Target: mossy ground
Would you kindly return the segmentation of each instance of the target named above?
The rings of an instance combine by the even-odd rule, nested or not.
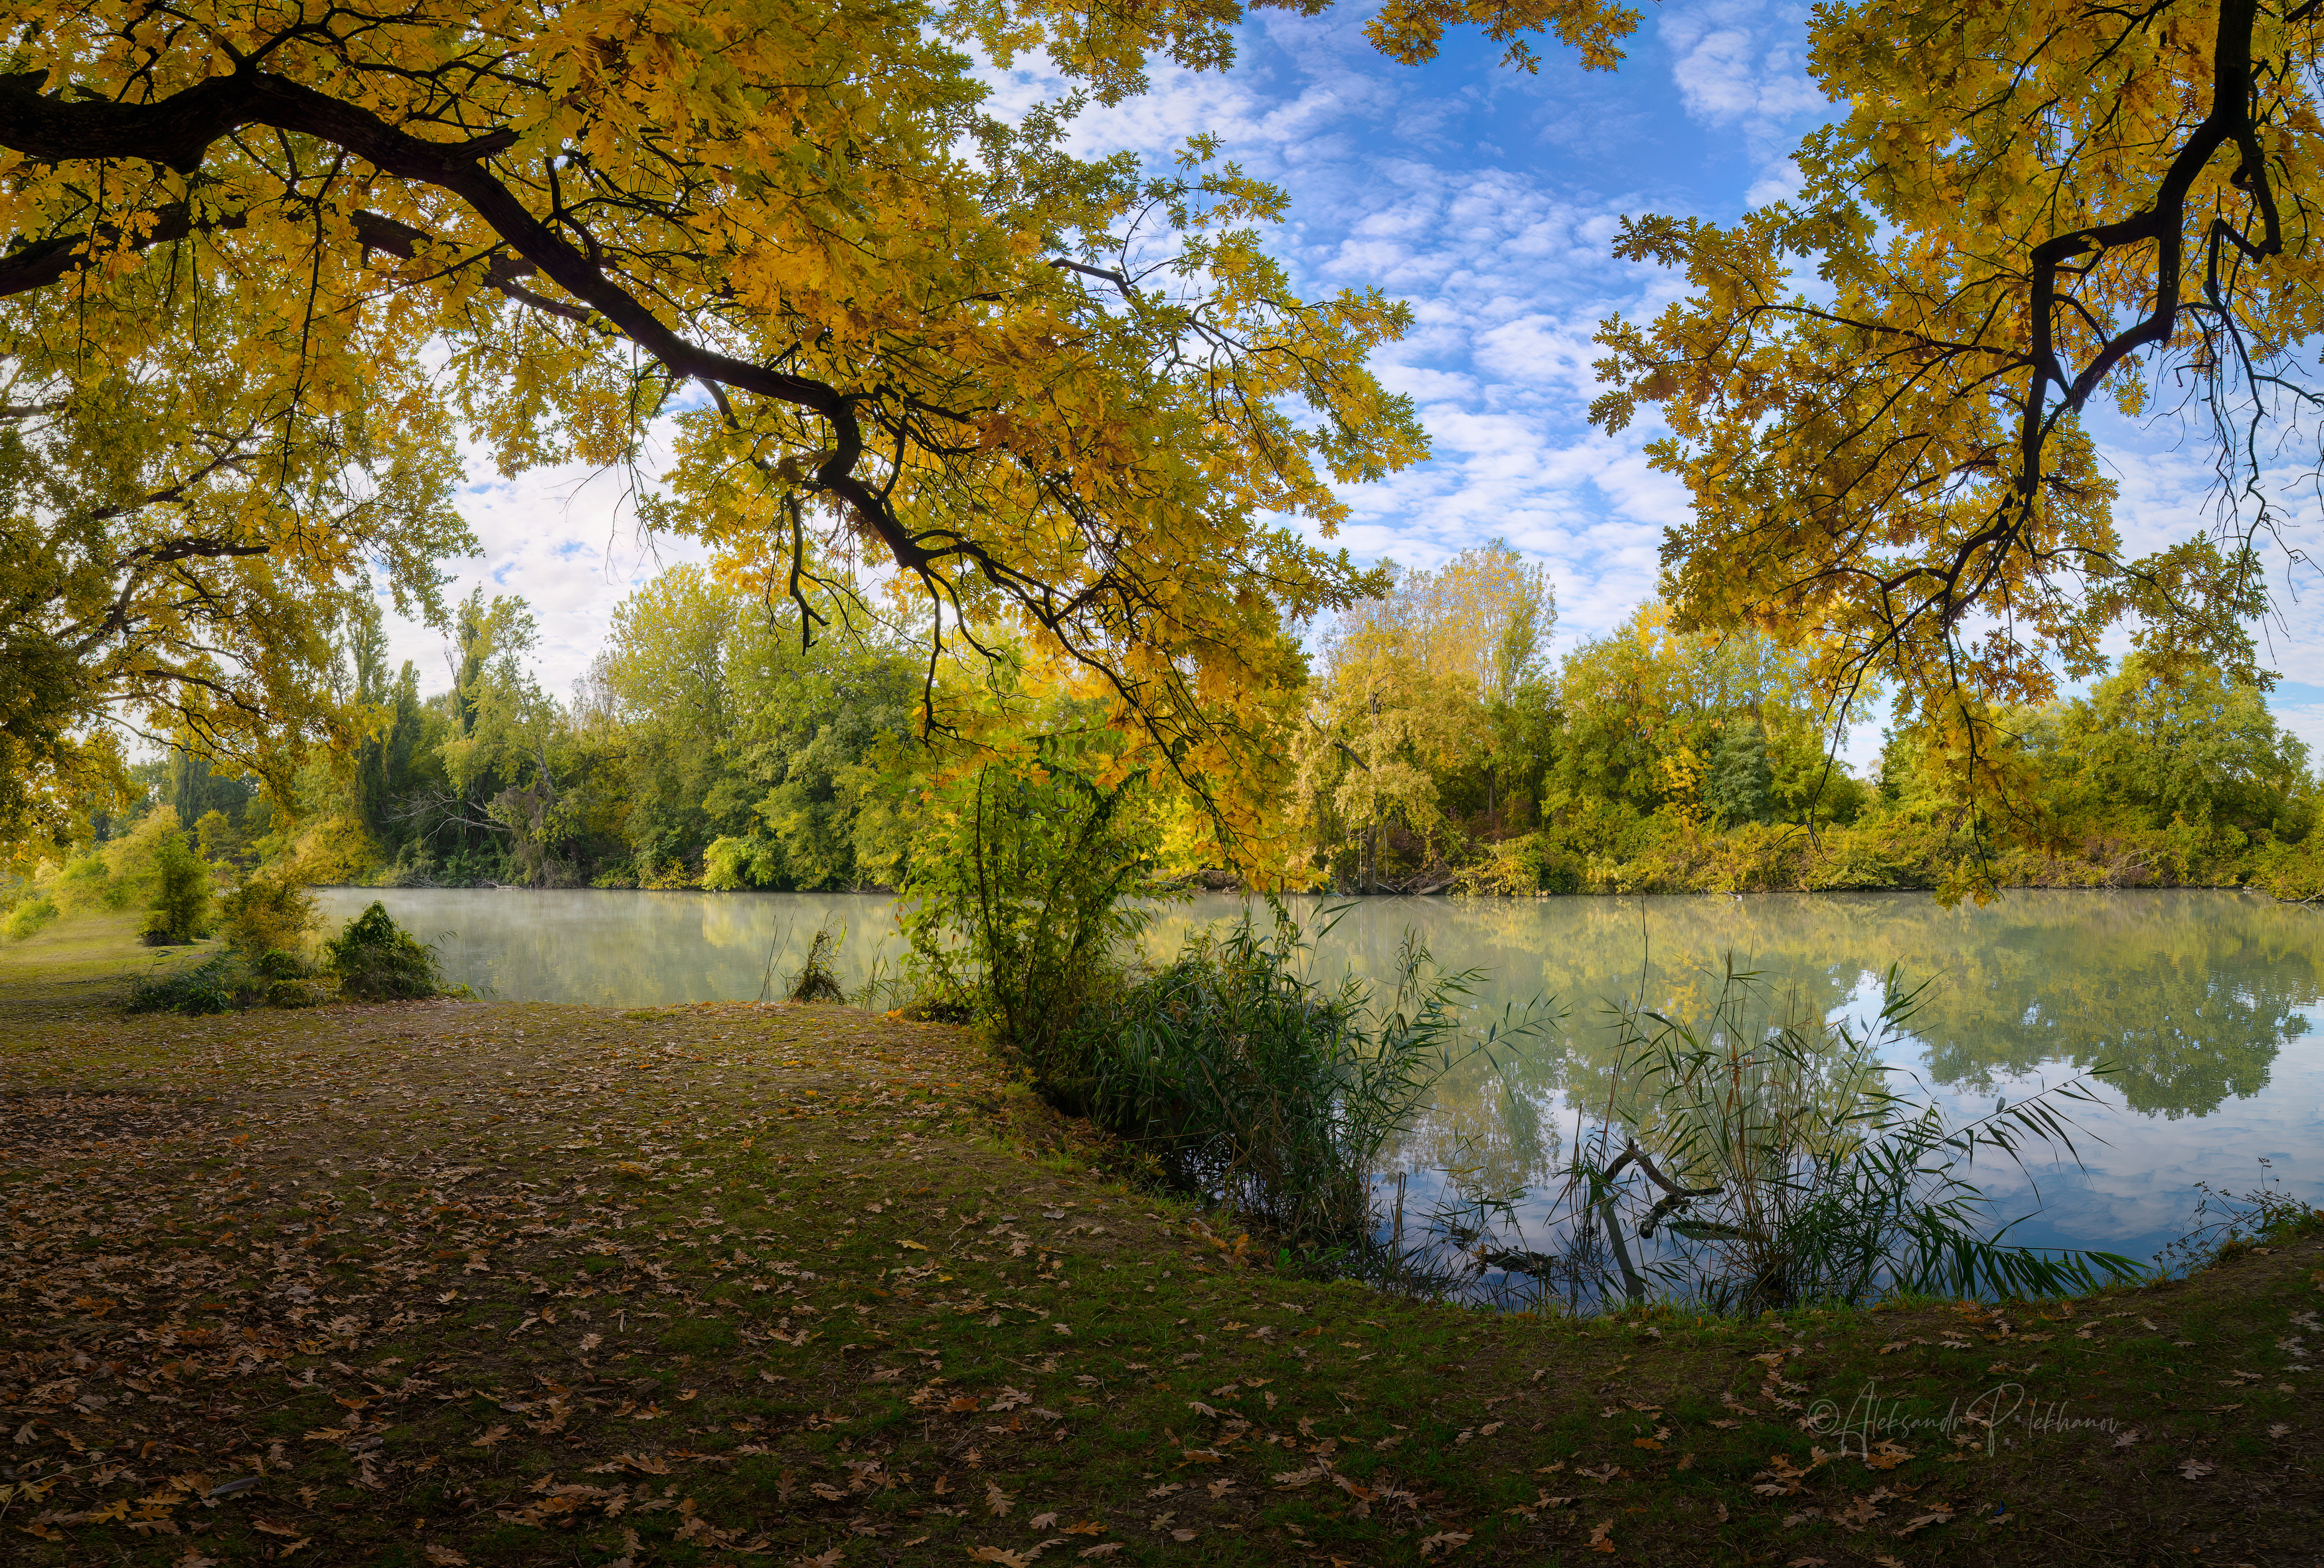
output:
[[[0,956],[0,1560],[28,1564],[1048,1563],[2312,1563],[2319,1526],[2314,1346],[2324,1340],[2324,1246],[2311,1234],[2174,1285],[1997,1313],[1947,1303],[1734,1324],[1665,1314],[1594,1321],[1494,1317],[1275,1273],[1216,1243],[1194,1216],[1092,1167],[1096,1141],[1009,1087],[959,1031],[823,1007],[714,1006],[632,1010],[464,1002],[373,1005],[195,1019],[119,1016],[108,1001],[151,956],[123,934],[63,925]]]

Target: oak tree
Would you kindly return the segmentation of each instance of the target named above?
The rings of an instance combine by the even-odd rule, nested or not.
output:
[[[1649,322],[1608,321],[1596,420],[1612,431],[1655,407],[1669,429],[1649,451],[1691,489],[1693,515],[1668,533],[1665,587],[1683,627],[1761,626],[1810,649],[1821,687],[1845,700],[1867,677],[1887,683],[1930,745],[1958,759],[1953,791],[1983,807],[2022,801],[2027,779],[1994,726],[2000,707],[2049,698],[2061,678],[2098,672],[2108,630],[2129,621],[2136,644],[2163,665],[2217,658],[2246,681],[2259,680],[2249,623],[2266,605],[2260,545],[2283,521],[2293,480],[2312,474],[2320,391],[2301,359],[2324,314],[2315,235],[2324,134],[2314,104],[2319,14],[2314,0],[2168,0],[2125,8],[2088,0],[1884,0],[1818,8],[1811,67],[1840,116],[1801,145],[1799,192],[1724,225],[1654,216],[1625,224],[1619,254],[1683,270],[1692,292]],[[2144,554],[2124,544],[2105,436],[2149,412],[2183,419],[2217,468],[2209,517],[2189,515],[2176,540]]]
[[[417,379],[510,470],[555,459],[632,463],[651,421],[670,415],[681,428],[669,492],[647,498],[647,521],[699,534],[793,600],[807,629],[874,609],[882,587],[918,599],[930,653],[996,625],[1087,671],[1185,779],[1231,772],[1253,739],[1247,696],[1297,679],[1302,659],[1285,622],[1346,604],[1360,575],[1295,531],[1303,518],[1327,535],[1343,510],[1333,486],[1387,474],[1426,452],[1412,408],[1364,368],[1367,353],[1405,330],[1409,313],[1374,290],[1304,299],[1260,239],[1286,201],[1196,137],[1166,173],[1066,150],[1074,110],[1140,91],[1150,58],[1213,68],[1231,59],[1236,0],[1083,9],[1046,0],[5,0],[0,13],[14,53],[0,78],[0,297],[38,298],[72,346],[72,388],[197,340],[203,362],[230,371],[235,422],[283,439],[368,403],[383,374]],[[1393,0],[1370,24],[1379,46],[1406,61],[1430,58],[1447,26],[1477,23],[1529,68],[1528,35],[1551,31],[1591,66],[1611,66],[1637,13],[1600,0]],[[970,50],[1000,62],[1045,50],[1076,93],[1008,124],[987,112]]]

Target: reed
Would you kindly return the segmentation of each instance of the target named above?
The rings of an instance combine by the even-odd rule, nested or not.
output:
[[[1386,1150],[1408,1131],[1438,1080],[1470,1051],[1490,1051],[1531,1026],[1510,1019],[1473,1035],[1464,1013],[1478,972],[1441,973],[1425,944],[1408,932],[1398,950],[1392,982],[1375,987],[1350,974],[1329,985],[1313,978],[1314,940],[1279,903],[1265,925],[1251,917],[1194,934],[1168,965],[1124,991],[1090,1020],[1093,1110],[1104,1123],[1148,1149],[1170,1177],[1290,1242],[1362,1250],[1374,1231],[1370,1188]],[[1325,911],[1316,937],[1326,936],[1339,911]]]
[[[1581,1136],[1557,1206],[1565,1245],[1554,1258],[1501,1250],[1506,1267],[1562,1283],[1572,1305],[1589,1296],[1640,1303],[1652,1296],[1743,1314],[1809,1304],[1861,1305],[1900,1292],[2006,1298],[2061,1295],[2146,1277],[2146,1268],[2119,1253],[2019,1245],[2007,1238],[2023,1218],[1997,1223],[1993,1202],[1971,1178],[1978,1160],[2006,1164],[2031,1179],[2030,1157],[2060,1157],[2080,1165],[2070,1109],[2095,1102],[2089,1081],[2103,1066],[1966,1121],[1951,1120],[1930,1097],[1895,1086],[1883,1048],[1906,1033],[1925,990],[1888,971],[1880,1011],[1869,1029],[1803,1012],[1729,960],[1705,1017],[1685,1020],[1633,1005],[1615,1011],[1618,1052],[1597,1125]]]
[[[844,1003],[849,999],[836,968],[836,956],[846,929],[843,924],[835,929],[826,923],[815,932],[800,969],[793,975],[787,991],[788,999],[794,1003]]]

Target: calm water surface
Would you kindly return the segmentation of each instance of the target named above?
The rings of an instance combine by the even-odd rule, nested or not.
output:
[[[2027,1241],[2111,1248],[2143,1257],[2186,1228],[2197,1180],[2238,1190],[2255,1185],[2264,1158],[2290,1194],[2324,1201],[2324,1055],[2310,1023],[2324,1001],[2324,914],[2231,891],[2010,893],[1988,908],[1944,909],[1925,895],[1887,894],[1509,900],[1373,899],[1345,915],[1318,955],[1318,971],[1385,974],[1406,932],[1417,933],[1446,965],[1486,971],[1476,994],[1480,1019],[1538,1001],[1563,1010],[1563,1019],[1495,1074],[1478,1062],[1446,1084],[1402,1158],[1414,1170],[1480,1160],[1492,1174],[1545,1188],[1574,1135],[1573,1103],[1593,1103],[1611,1048],[1603,1010],[1623,997],[1683,1017],[1702,1011],[1727,953],[1806,1010],[1866,1019],[1878,1010],[1881,974],[1891,964],[1932,983],[1914,1029],[1886,1058],[1958,1111],[1973,1114],[2105,1061],[2120,1069],[2097,1087],[2100,1108],[2080,1111],[2085,1166],[2038,1169],[2040,1214],[2015,1233]],[[344,920],[376,897],[411,931],[438,945],[447,974],[495,998],[626,1005],[780,996],[819,925],[845,926],[841,970],[851,988],[893,972],[902,947],[884,896],[336,889],[319,892],[327,916]],[[1157,950],[1168,950],[1194,925],[1239,914],[1240,900],[1214,896],[1167,909],[1152,932]],[[2009,1216],[2035,1205],[2013,1170],[1983,1173]]]

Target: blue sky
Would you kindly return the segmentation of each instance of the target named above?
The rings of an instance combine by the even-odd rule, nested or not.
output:
[[[1548,564],[1559,595],[1558,649],[1606,631],[1651,592],[1663,527],[1684,514],[1683,491],[1644,462],[1651,423],[1609,438],[1586,425],[1596,322],[1612,312],[1651,313],[1677,291],[1668,274],[1613,261],[1608,248],[1620,216],[1653,211],[1726,220],[1790,189],[1789,151],[1829,108],[1803,73],[1806,8],[1759,0],[1675,0],[1650,9],[1618,73],[1586,74],[1552,43],[1536,78],[1499,68],[1494,47],[1465,35],[1427,67],[1397,67],[1374,52],[1360,33],[1370,10],[1254,14],[1231,70],[1204,75],[1158,69],[1149,95],[1078,122],[1084,152],[1133,149],[1160,166],[1188,134],[1210,131],[1250,172],[1286,187],[1293,205],[1276,249],[1309,293],[1375,284],[1414,305],[1417,329],[1377,361],[1385,381],[1415,398],[1434,440],[1434,460],[1385,483],[1346,492],[1355,515],[1341,537],[1356,555],[1425,565],[1498,534]],[[553,470],[501,481],[479,460],[463,503],[485,553],[461,567],[458,594],[478,580],[530,598],[542,624],[541,678],[559,692],[584,669],[622,595],[689,548],[641,537],[622,512],[620,478]],[[2146,549],[2196,528],[2205,475],[2168,429],[2114,432],[2127,542]],[[2324,602],[2310,572],[2277,577],[2285,613],[2265,631],[2268,661],[2287,678],[2276,701],[2283,720],[2324,752]],[[1024,69],[990,73],[1001,113],[1061,93],[1059,80]],[[439,640],[421,627],[397,627],[398,654],[417,659],[431,687],[446,681]]]

